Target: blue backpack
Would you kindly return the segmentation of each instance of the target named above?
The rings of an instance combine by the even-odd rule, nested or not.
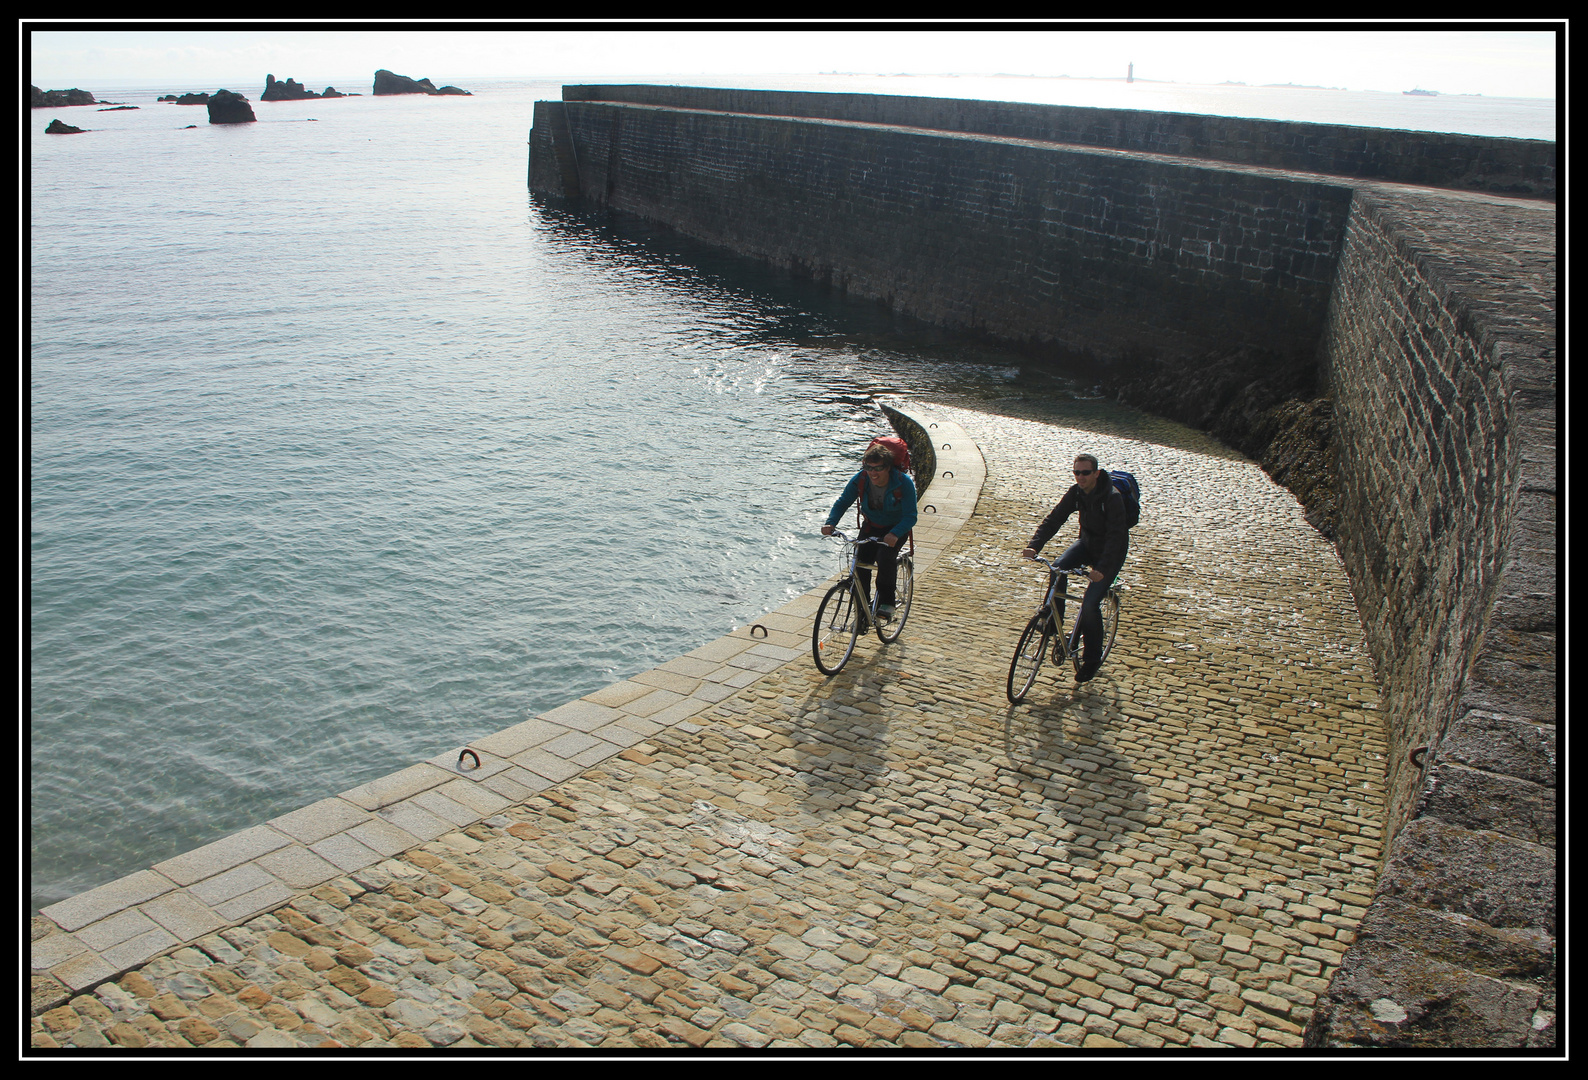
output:
[[[1126,528],[1132,528],[1140,521],[1140,499],[1139,486],[1135,477],[1129,472],[1118,470],[1108,470],[1113,486],[1121,495],[1126,507]]]

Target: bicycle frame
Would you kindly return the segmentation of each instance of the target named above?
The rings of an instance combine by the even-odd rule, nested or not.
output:
[[[913,545],[898,554],[898,603],[891,619],[884,621],[877,618],[878,601],[876,595],[868,597],[862,593],[858,572],[863,569],[876,569],[876,564],[861,562],[860,549],[862,545],[882,542],[882,537],[859,538],[835,529],[831,535],[849,546],[848,568],[828,591],[818,608],[812,635],[812,650],[817,667],[827,675],[836,674],[847,662],[861,634],[873,626],[884,645],[896,641],[908,616],[913,590]]]
[[[874,619],[877,605],[877,598],[874,592],[869,598],[861,596],[858,574],[859,569],[877,570],[877,563],[861,563],[858,558],[861,546],[869,544],[880,544],[884,541],[881,536],[861,538],[857,535],[851,536],[836,528],[830,535],[849,546],[849,567],[842,580],[848,581],[853,584],[856,597],[862,600],[869,617]],[[900,557],[913,557],[913,535],[895,549]],[[909,547],[905,548],[903,543],[908,543]]]

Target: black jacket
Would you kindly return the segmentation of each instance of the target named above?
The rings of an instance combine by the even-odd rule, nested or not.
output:
[[[1110,475],[1101,470],[1098,481],[1090,494],[1085,494],[1078,484],[1074,484],[1038,527],[1027,546],[1039,551],[1056,534],[1072,514],[1078,511],[1080,515],[1079,530],[1092,555],[1094,568],[1108,578],[1118,574],[1128,551],[1128,531],[1124,498],[1114,487]]]

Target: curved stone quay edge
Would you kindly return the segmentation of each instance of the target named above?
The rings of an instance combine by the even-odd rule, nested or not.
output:
[[[1340,564],[1291,499],[1253,464],[1167,430],[1127,439],[1031,419],[911,404],[938,456],[918,531],[916,607],[898,643],[865,640],[841,675],[823,679],[809,659],[809,623],[826,583],[731,635],[489,737],[427,761],[46,908],[33,924],[33,1046],[250,1048],[491,1046],[500,1048],[1109,1047],[1294,1047],[1365,911],[1379,857],[1383,770],[1376,690]],[[1037,586],[1011,555],[1063,488],[1063,467],[1079,444],[1160,483],[1148,491],[1149,527],[1134,535],[1121,637],[1101,677],[1082,688],[1048,667],[1022,707],[1003,700],[1009,650]]]

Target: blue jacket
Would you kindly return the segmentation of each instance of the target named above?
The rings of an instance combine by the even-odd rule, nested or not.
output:
[[[861,512],[867,522],[887,531],[902,541],[917,522],[917,494],[912,478],[902,470],[895,468],[891,470],[882,509],[875,509],[870,506],[869,494],[862,499]],[[838,500],[834,504],[824,524],[835,527],[849,506],[862,496],[861,491],[866,476],[862,469],[849,481]]]

